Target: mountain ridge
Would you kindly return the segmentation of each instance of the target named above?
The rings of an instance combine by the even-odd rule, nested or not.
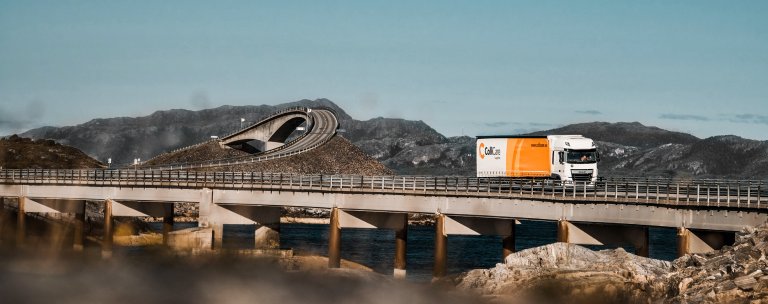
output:
[[[356,120],[334,102],[324,98],[312,100],[306,99],[277,105],[222,106],[196,111],[181,109],[160,110],[141,117],[97,118],[76,126],[35,128],[20,135],[26,137],[50,139],[73,146],[102,161],[110,157],[117,162],[129,162],[135,158],[148,159],[167,151],[205,141],[212,135],[223,135],[239,128],[241,116],[249,123],[254,123],[280,109],[299,106],[328,108],[336,112],[342,128],[341,135],[398,174],[429,175],[475,175],[475,145],[473,137],[461,136],[446,137],[421,120],[377,117],[366,120]],[[528,133],[521,135],[579,134],[595,139],[604,158],[600,165],[601,175],[659,176],[683,178],[694,177],[767,178],[768,174],[768,142],[746,139],[733,135],[714,136],[702,139],[686,133],[670,131],[636,122],[622,122],[612,123],[599,121],[573,124],[552,129]]]

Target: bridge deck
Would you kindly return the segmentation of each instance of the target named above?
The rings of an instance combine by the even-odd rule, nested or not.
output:
[[[461,177],[367,176],[307,175],[253,172],[219,172],[124,170],[0,170],[0,196],[28,196],[32,198],[98,200],[109,199],[130,201],[163,202],[175,201],[198,202],[205,191],[210,191],[215,203],[221,205],[287,206],[329,208],[335,207],[348,209],[381,212],[440,213],[466,216],[560,220],[672,227],[685,227],[718,230],[738,230],[742,227],[759,224],[768,220],[768,197],[764,183],[755,181],[735,182],[693,181],[674,183],[668,181],[636,182],[606,180],[591,184],[586,183],[566,184],[550,181],[507,180]]]

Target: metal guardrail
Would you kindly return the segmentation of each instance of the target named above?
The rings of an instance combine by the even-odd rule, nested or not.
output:
[[[629,204],[648,204],[737,209],[768,210],[768,185],[764,182],[743,182],[650,183],[606,180],[593,183],[587,182],[563,183],[559,181],[461,177],[385,176],[341,175],[304,175],[285,173],[251,172],[218,172],[135,170],[0,170],[0,184],[106,186],[158,188],[198,188],[345,193],[371,193],[393,195],[421,195],[467,197],[510,198],[581,202],[613,202]]]

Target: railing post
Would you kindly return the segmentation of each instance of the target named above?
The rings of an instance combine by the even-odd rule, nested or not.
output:
[[[696,201],[697,205],[699,204],[700,200],[700,184],[697,184]]]
[[[577,187],[578,189],[577,185],[577,181],[574,180],[573,183],[573,191],[572,195],[574,199],[576,197]]]
[[[717,198],[716,196],[717,202],[717,206],[720,206],[721,198],[721,192],[720,185],[718,182],[716,189],[717,187]]]
[[[710,204],[710,186],[711,185],[707,184],[706,191],[707,193],[706,198],[707,206],[711,205]]]

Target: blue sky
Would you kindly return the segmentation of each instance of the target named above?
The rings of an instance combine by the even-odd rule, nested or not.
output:
[[[0,1],[0,135],[44,125],[73,125],[95,118],[145,115],[158,110],[176,108],[198,109],[222,105],[271,104],[324,97],[333,100],[359,120],[381,116],[423,120],[446,135],[474,135],[512,133],[551,128],[570,123],[594,121],[636,121],[702,137],[729,134],[768,141],[768,11],[767,1],[276,1]]]

